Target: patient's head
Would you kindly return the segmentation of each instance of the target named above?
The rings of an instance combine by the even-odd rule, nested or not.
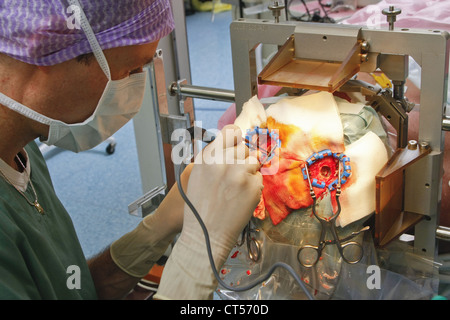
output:
[[[344,226],[368,216],[375,210],[375,176],[387,160],[387,152],[383,140],[385,133],[375,112],[362,104],[349,103],[326,92],[320,92],[298,97],[286,97],[271,105],[266,109],[255,96],[244,105],[242,112],[235,122],[245,132],[256,126],[277,132],[281,144],[276,156],[271,160],[270,167],[278,169],[269,174],[264,174],[264,189],[260,204],[255,211],[255,216],[261,219],[269,219],[273,225],[277,225],[293,212],[312,206],[313,200],[310,191],[311,184],[318,201],[327,196],[335,207],[335,186],[339,175],[342,186],[341,201],[342,208],[338,223]],[[305,174],[308,168],[309,180]]]

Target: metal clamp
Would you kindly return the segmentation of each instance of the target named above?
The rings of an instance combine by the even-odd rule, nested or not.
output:
[[[154,188],[132,203],[128,205],[129,214],[134,215],[140,217],[144,217],[149,214],[156,210],[163,198],[165,197],[166,187],[165,185]]]
[[[178,129],[182,129],[187,130],[189,127],[189,114],[181,115],[183,116],[172,115],[160,114],[161,136],[163,143],[168,144],[176,144],[180,141],[172,141],[172,135],[174,131]]]
[[[395,128],[397,132],[397,148],[403,148],[407,146],[408,138],[408,117],[404,108],[403,104],[393,98],[391,90],[387,89],[381,91],[378,95],[368,97],[372,106],[376,111],[381,113],[391,124]]]

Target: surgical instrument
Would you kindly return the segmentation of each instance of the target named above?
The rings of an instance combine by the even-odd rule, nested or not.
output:
[[[293,267],[283,262],[278,262],[272,265],[267,273],[259,277],[253,282],[245,286],[238,287],[234,286],[230,286],[221,279],[216,267],[212,254],[210,240],[208,231],[205,225],[198,212],[183,190],[180,178],[182,170],[181,171],[181,166],[178,166],[175,176],[180,194],[196,218],[199,223],[204,235],[206,244],[207,252],[211,267],[215,277],[219,284],[226,289],[238,292],[242,292],[248,290],[265,281],[270,278],[274,271],[278,268],[282,268],[289,272],[289,274],[293,277],[309,300],[314,300],[314,298],[310,292],[307,289],[304,283],[299,276],[294,270]]]
[[[259,232],[259,229],[255,229],[251,227],[251,223],[249,222],[242,232],[240,241],[238,241],[237,245],[242,246],[246,241],[247,246],[248,256],[252,261],[256,262],[259,261],[261,248],[259,243],[252,235],[253,232]]]
[[[297,257],[298,260],[301,265],[308,268],[315,266],[321,257],[322,253],[326,246],[332,244],[336,245],[339,252],[344,261],[350,264],[358,263],[363,258],[363,249],[361,245],[355,241],[347,242],[348,241],[360,233],[369,229],[369,227],[365,227],[358,232],[354,232],[349,236],[339,240],[335,223],[341,211],[341,207],[339,199],[341,191],[341,162],[338,162],[338,181],[336,185],[335,197],[338,210],[329,217],[324,217],[318,214],[316,210],[316,204],[317,200],[309,174],[308,165],[309,164],[305,163],[305,170],[309,184],[311,197],[313,198],[312,212],[315,217],[321,224],[321,231],[318,245],[304,245],[298,250]],[[333,240],[325,240],[327,233],[331,233]]]
[[[252,150],[260,150],[265,157],[260,159],[260,163],[263,165],[271,160],[275,154],[275,150],[281,146],[281,142],[279,138],[277,133],[273,130],[266,129],[260,128],[257,126],[252,130],[248,130],[246,136],[244,140],[247,146]],[[270,148],[269,152],[267,149],[261,147],[262,144],[260,140],[261,136],[265,138],[268,146],[267,136],[270,138]],[[252,136],[257,134],[257,141],[256,143],[252,141]]]

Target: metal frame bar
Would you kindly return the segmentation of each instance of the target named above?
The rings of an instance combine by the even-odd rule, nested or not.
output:
[[[414,164],[405,171],[405,211],[417,212],[428,217],[416,226],[414,248],[416,252],[433,257],[437,254],[436,245],[436,231],[439,221],[443,168],[444,134],[442,129],[445,112],[448,76],[449,40],[449,33],[435,30],[401,29],[392,31],[388,30],[359,27],[360,31],[359,36],[370,44],[369,53],[376,53],[406,55],[410,56],[422,67],[419,124],[419,143],[423,142],[428,143],[431,148],[432,152],[423,159]],[[257,83],[256,65],[254,59],[255,48],[261,43],[282,46],[294,32],[302,32],[302,25],[310,29],[311,23],[276,22],[263,20],[239,19],[231,24],[230,29],[235,91],[236,115],[240,114],[243,104],[258,92]],[[333,35],[348,33],[348,26],[333,25]],[[324,29],[324,33],[328,28],[320,27]]]
[[[235,96],[234,91],[230,90],[214,88],[201,86],[189,85],[181,83],[182,81],[172,83],[168,90],[170,95],[177,95],[181,97],[201,98],[202,99],[222,101],[229,102],[234,102]]]

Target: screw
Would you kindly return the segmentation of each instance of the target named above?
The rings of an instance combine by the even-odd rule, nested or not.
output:
[[[396,20],[396,16],[400,14],[402,9],[396,8],[393,6],[389,6],[389,8],[387,9],[383,9],[381,13],[387,16],[387,20],[389,24],[389,30],[394,30],[394,24]]]
[[[367,53],[364,53],[360,55],[360,61],[363,62],[367,62],[369,59],[369,57]]]
[[[418,145],[417,141],[413,140],[410,140],[408,143],[408,149],[412,150],[417,149],[417,145]]]
[[[421,141],[419,145],[420,149],[428,149],[430,146],[428,142],[424,141]]]
[[[361,44],[361,51],[364,53],[368,53],[370,46],[368,42],[367,41],[363,41]]]
[[[281,10],[285,8],[286,7],[282,4],[279,4],[279,2],[275,0],[273,4],[268,6],[268,9],[272,11],[272,13],[275,18],[275,22],[278,23],[279,23],[279,19],[281,11]]]

